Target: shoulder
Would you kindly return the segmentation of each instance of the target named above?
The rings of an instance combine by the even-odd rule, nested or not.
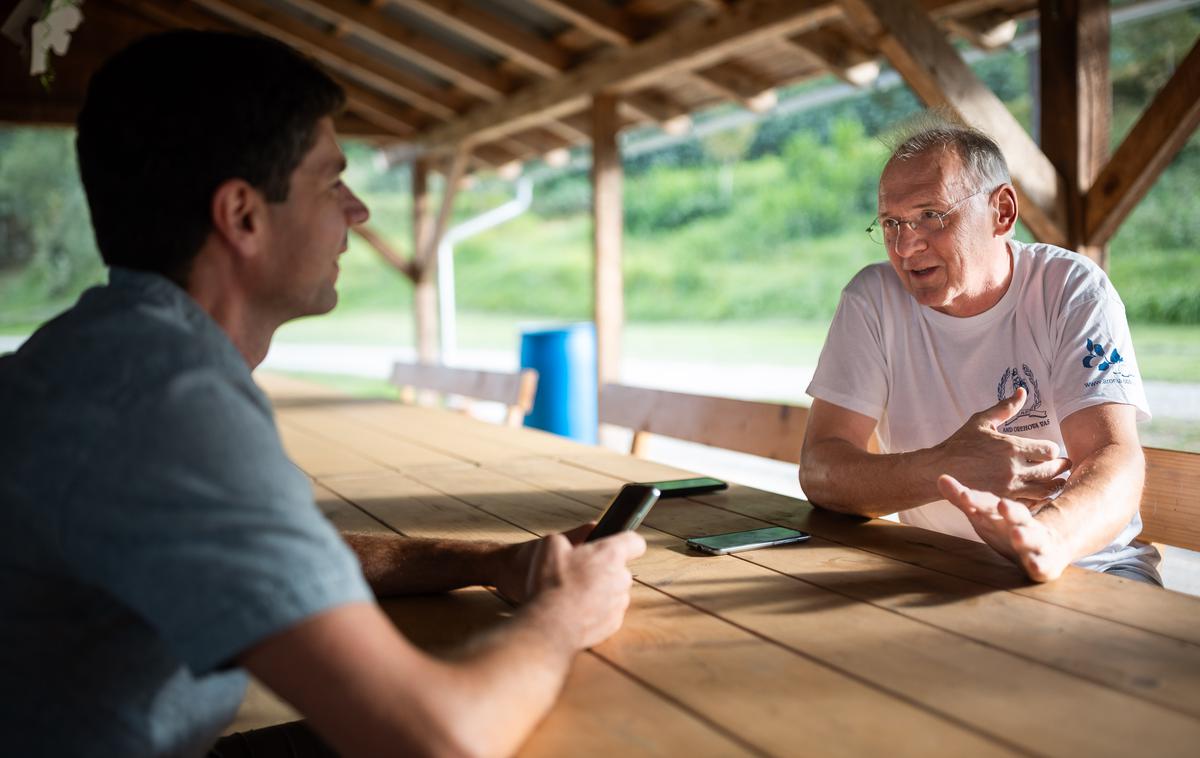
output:
[[[844,288],[842,294],[842,307],[850,307],[877,315],[882,318],[884,314],[896,314],[907,311],[915,307],[916,303],[900,281],[890,263],[885,261],[868,265],[859,271]]]
[[[1116,298],[1117,294],[1104,270],[1087,257],[1066,249],[1043,243],[1021,243],[1014,240],[1012,244],[1016,255],[1020,256],[1020,264],[1028,270],[1025,279],[1027,288],[1042,295],[1047,302],[1056,302],[1065,305],[1070,303],[1109,297]]]
[[[182,292],[170,297],[141,297],[129,291],[99,286],[86,292],[74,306],[38,330],[14,356],[10,370],[76,404],[99,404],[117,411],[171,392],[183,378],[201,373],[210,381],[218,378],[253,395],[253,384],[247,367],[221,329]]]

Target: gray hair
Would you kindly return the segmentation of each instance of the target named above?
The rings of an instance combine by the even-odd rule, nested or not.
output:
[[[1007,163],[997,143],[982,131],[963,125],[940,120],[936,123],[919,125],[916,131],[909,131],[894,148],[888,162],[906,161],[936,149],[952,151],[960,158],[963,169],[963,178],[968,190],[989,192],[1004,184],[1012,184]]]

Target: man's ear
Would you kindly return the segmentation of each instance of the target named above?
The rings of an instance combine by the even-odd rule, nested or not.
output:
[[[213,195],[211,209],[214,234],[219,238],[241,258],[255,255],[263,243],[266,218],[266,201],[260,192],[244,180],[235,178],[227,180],[218,186]]]
[[[994,214],[994,236],[1007,236],[1013,231],[1018,215],[1018,201],[1015,190],[1011,184],[1004,184],[997,190]]]

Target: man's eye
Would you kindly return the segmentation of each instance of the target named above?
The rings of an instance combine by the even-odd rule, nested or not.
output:
[[[940,220],[941,214],[935,211],[931,210],[924,210],[921,215],[922,220],[927,221]]]
[[[886,218],[881,221],[882,228],[888,231],[895,231],[899,226],[898,220],[890,218]]]

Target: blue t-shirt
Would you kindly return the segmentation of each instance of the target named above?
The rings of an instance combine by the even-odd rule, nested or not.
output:
[[[232,719],[243,695],[247,678],[234,659],[257,642],[335,605],[372,598],[356,559],[315,505],[308,481],[283,452],[269,404],[226,334],[181,288],[158,275],[113,269],[109,285],[88,290],[74,307],[39,330],[14,354],[0,358],[0,742],[9,755],[202,755]]]

